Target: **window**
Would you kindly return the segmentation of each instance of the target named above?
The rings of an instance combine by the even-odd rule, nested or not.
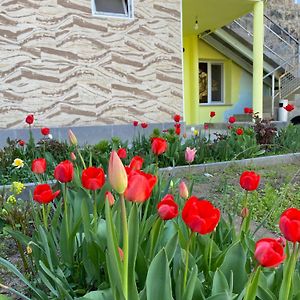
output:
[[[132,1],[134,0],[92,0],[92,9],[93,15],[100,16],[122,17],[125,18],[132,18],[133,15],[132,10]]]
[[[213,62],[199,62],[199,104],[218,104],[224,102],[224,67],[223,63]]]

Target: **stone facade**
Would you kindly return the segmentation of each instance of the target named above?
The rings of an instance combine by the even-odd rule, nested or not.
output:
[[[266,7],[266,13],[271,19],[275,21],[293,36],[299,40],[300,38],[300,4],[296,4],[294,0],[268,0]]]
[[[36,126],[78,126],[108,124],[124,124],[137,120],[143,122],[169,122],[175,113],[182,113],[183,102],[182,97],[181,7],[180,0],[134,0],[134,19],[122,19],[93,17],[91,11],[91,0],[0,0],[0,72],[1,76],[0,95],[0,128],[24,128],[24,119],[27,114],[34,113],[36,117]]]

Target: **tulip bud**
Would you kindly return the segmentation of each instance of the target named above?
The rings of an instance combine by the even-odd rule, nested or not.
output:
[[[170,182],[170,188],[172,189],[174,187],[174,183],[172,179]]]
[[[78,143],[77,139],[75,135],[72,131],[73,130],[69,129],[68,134],[69,140],[71,144],[76,146]]]
[[[109,162],[108,171],[108,175],[110,183],[113,189],[120,194],[123,194],[127,188],[128,182],[127,174],[124,166],[116,151],[112,151]]]
[[[188,189],[184,181],[181,181],[179,185],[179,191],[180,197],[184,198],[182,199],[186,199],[190,196],[189,195]]]
[[[71,152],[70,154],[70,158],[73,162],[74,161],[76,160],[76,156],[74,152]]]
[[[108,201],[110,206],[112,206],[115,202],[115,200],[111,192],[109,192],[109,191],[105,193],[105,197],[107,201]]]
[[[119,247],[118,246],[118,250],[120,257],[121,261],[123,261],[124,257],[124,255],[123,250]]]
[[[249,213],[249,209],[246,207],[245,207],[241,210],[241,214],[242,218],[244,218],[248,217]]]

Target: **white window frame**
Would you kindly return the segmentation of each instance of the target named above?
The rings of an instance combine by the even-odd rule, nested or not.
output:
[[[133,19],[134,17],[134,10],[133,12],[134,7],[133,2],[135,0],[128,0],[128,10],[126,14],[115,13],[109,12],[100,12],[96,10],[96,7],[95,0],[91,0],[92,15],[96,17],[105,17],[114,18],[129,19]],[[124,8],[125,13],[127,9],[126,5],[125,0],[122,0]],[[105,0],[108,1],[110,0]]]
[[[208,97],[207,103],[200,103],[200,98],[198,102],[199,104],[200,105],[224,105],[225,103],[224,99],[225,91],[225,79],[224,72],[225,68],[224,63],[223,61],[203,61],[201,60],[197,63],[206,63],[207,65],[207,69],[208,81],[207,85],[208,85]],[[220,65],[221,67],[221,86],[222,84],[221,91],[221,101],[214,101],[210,98],[212,98],[212,78],[211,69],[212,65]],[[198,77],[199,75],[199,70],[198,72]]]

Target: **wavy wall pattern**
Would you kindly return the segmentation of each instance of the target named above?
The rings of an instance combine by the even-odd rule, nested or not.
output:
[[[148,122],[168,122],[173,114],[182,111],[182,78],[180,0],[134,0],[134,20],[92,17],[90,0],[0,0],[0,128],[19,128],[24,126],[24,117],[29,113],[35,113],[37,126],[57,126],[115,124],[128,123],[135,119]]]

